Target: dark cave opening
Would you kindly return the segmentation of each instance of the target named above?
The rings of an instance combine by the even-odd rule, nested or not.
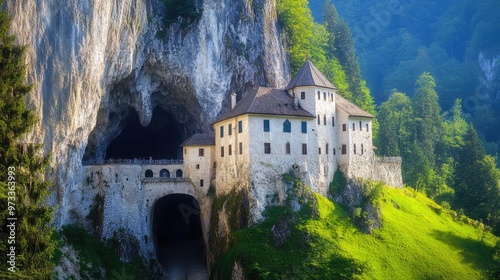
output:
[[[189,195],[181,194],[172,194],[161,198],[155,204],[153,210],[153,223],[152,227],[154,240],[157,253],[157,258],[172,279],[186,279],[186,276],[201,276],[193,279],[203,279],[207,276],[205,249],[203,240],[199,204],[195,198]]]
[[[143,127],[140,123],[138,115],[134,110],[130,113],[126,120],[127,125],[115,139],[111,141],[106,150],[105,159],[127,159],[138,158],[149,159],[150,157],[154,159],[180,159],[182,155],[180,146],[182,142],[181,129],[172,116],[167,112],[157,107],[154,111],[152,119],[150,123],[147,127]]]

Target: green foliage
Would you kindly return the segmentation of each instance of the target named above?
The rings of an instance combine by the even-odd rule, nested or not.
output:
[[[25,84],[25,71],[24,58],[26,46],[15,45],[15,36],[9,36],[10,19],[4,10],[0,10],[0,210],[0,251],[4,252],[0,258],[0,279],[20,279],[29,278],[42,279],[51,278],[53,266],[51,261],[55,247],[55,242],[52,238],[53,226],[51,225],[53,209],[45,204],[50,183],[42,178],[43,173],[48,165],[49,158],[41,156],[41,146],[29,143],[21,143],[21,139],[33,126],[36,120],[35,115],[26,107],[25,99],[32,87]],[[7,253],[11,246],[15,246],[16,260],[16,272],[12,273],[7,270]],[[7,217],[15,217],[15,243],[7,244],[10,230],[7,226]],[[8,202],[14,203],[15,209],[12,215],[9,215]],[[14,171],[13,180],[8,179],[8,170]],[[7,183],[15,181],[15,189]],[[0,8],[4,2],[0,1]],[[13,191],[12,196],[7,193]]]
[[[112,247],[102,242],[96,237],[88,233],[82,226],[71,224],[62,227],[61,234],[62,238],[78,252],[78,256],[80,267],[79,275],[83,279],[155,279],[152,277],[160,277],[161,272],[153,266],[148,270],[140,258],[136,257],[129,263],[120,262],[120,257]]]
[[[363,234],[353,224],[348,214],[340,206],[317,194],[319,216],[315,218],[299,218],[291,227],[292,233],[284,246],[276,247],[272,245],[272,228],[291,213],[284,207],[272,207],[265,212],[266,219],[255,227],[245,228],[235,232],[233,243],[228,252],[216,260],[214,277],[218,279],[230,279],[235,260],[239,262],[248,279],[480,279],[485,276],[486,270],[494,266],[494,262],[491,253],[498,238],[486,232],[482,243],[477,237],[478,229],[471,225],[455,222],[445,209],[439,216],[431,208],[441,208],[431,200],[409,189],[401,190],[397,189],[381,188],[380,201],[384,218],[384,227],[378,230],[372,235]],[[308,246],[294,246],[305,241]],[[397,202],[398,208],[394,206],[392,201]]]
[[[331,195],[335,195],[341,193],[345,188],[347,184],[347,179],[342,171],[338,170],[334,173],[334,175],[333,179],[329,186],[329,194]]]
[[[278,18],[285,31],[287,40],[288,49],[290,57],[290,63],[292,75],[296,74],[302,65],[311,54],[311,41],[313,38],[313,29],[314,23],[310,9],[308,7],[308,0],[277,0],[277,4]]]

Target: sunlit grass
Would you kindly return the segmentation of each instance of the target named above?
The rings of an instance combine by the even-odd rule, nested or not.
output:
[[[383,227],[377,230],[371,235],[360,232],[352,223],[347,212],[338,204],[318,195],[319,219],[301,217],[297,228],[283,247],[275,248],[271,243],[271,228],[287,210],[280,208],[274,208],[268,212],[268,219],[257,227],[244,229],[237,232],[235,244],[227,255],[220,259],[217,266],[219,272],[231,270],[235,260],[239,260],[253,278],[279,279],[285,275],[287,279],[306,277],[310,279],[322,279],[326,276],[335,279],[345,278],[372,279],[482,279],[485,271],[493,265],[492,250],[498,238],[489,233],[481,243],[479,230],[470,225],[454,221],[449,211],[443,209],[433,201],[420,194],[416,194],[410,189],[395,189],[385,188],[380,201],[383,215]],[[302,238],[305,232],[310,236],[305,245]]]

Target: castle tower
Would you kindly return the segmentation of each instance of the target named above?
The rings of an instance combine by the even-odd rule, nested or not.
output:
[[[336,109],[335,102],[337,89],[314,65],[310,60],[307,60],[286,88],[288,94],[298,101],[299,105],[314,116],[316,118],[308,123],[308,139],[304,139],[304,143],[308,144],[311,153],[317,154],[317,172],[310,172],[310,174],[319,174],[314,183],[325,186],[333,179],[333,175],[337,167],[336,152],[336,134],[335,125]],[[311,140],[311,135],[315,138]]]

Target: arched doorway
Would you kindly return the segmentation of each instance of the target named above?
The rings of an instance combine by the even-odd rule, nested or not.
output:
[[[161,198],[155,203],[152,211],[153,216],[152,235],[154,239],[157,257],[171,279],[207,279],[206,257],[201,224],[199,204],[195,198],[189,195],[183,194],[171,194]]]

